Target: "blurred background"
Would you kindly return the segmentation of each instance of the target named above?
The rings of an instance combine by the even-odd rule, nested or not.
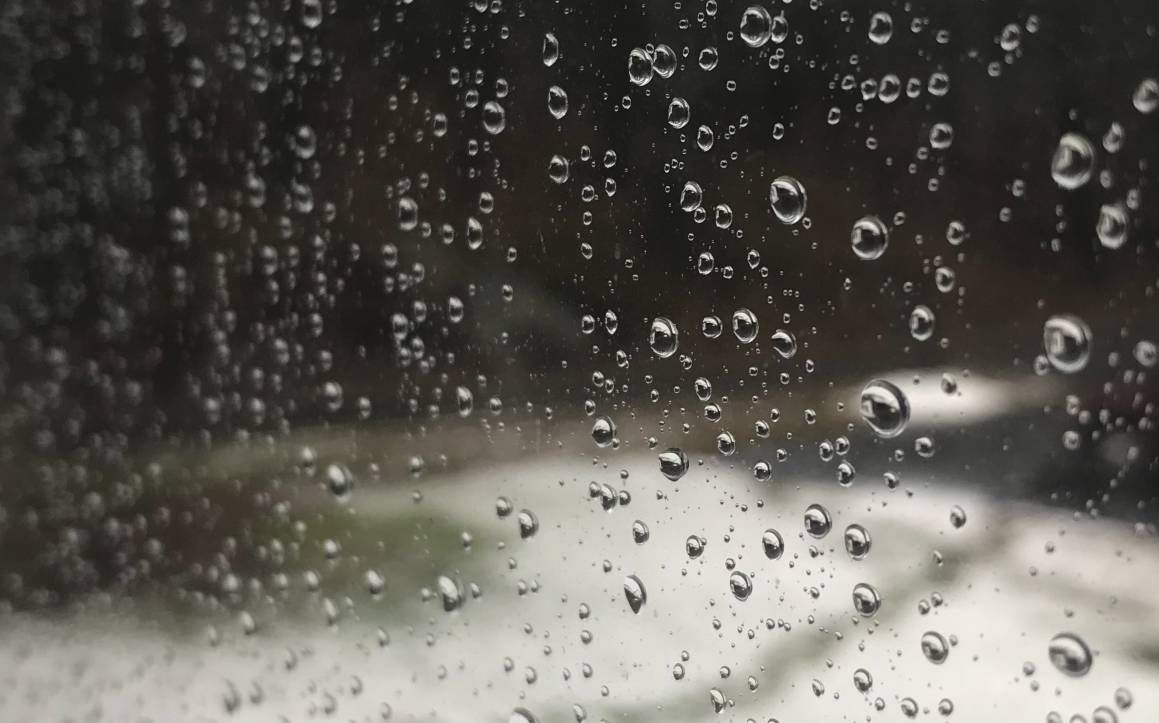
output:
[[[909,720],[1150,721],[1159,713],[1159,564],[1156,544],[1159,248],[1149,210],[1159,141],[1159,13],[1148,2],[1004,2],[580,3],[299,0],[15,0],[0,5],[0,664],[0,721]],[[890,381],[893,407],[864,404],[872,381]],[[881,608],[861,615],[855,585],[871,584]],[[688,463],[683,476],[660,472],[666,449]],[[889,241],[854,243],[863,218]],[[809,526],[809,505],[825,508],[831,530]]]

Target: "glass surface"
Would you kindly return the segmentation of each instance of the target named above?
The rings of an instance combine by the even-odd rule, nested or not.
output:
[[[1159,6],[1143,0],[1096,2],[533,2],[526,0],[9,0],[0,18],[0,721],[906,721],[1150,722],[1159,719],[1158,304]]]

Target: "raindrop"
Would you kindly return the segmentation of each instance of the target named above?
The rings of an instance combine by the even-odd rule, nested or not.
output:
[[[1092,175],[1095,157],[1094,147],[1086,137],[1077,133],[1069,132],[1061,136],[1051,162],[1051,175],[1058,186],[1065,190],[1074,190],[1085,185]]]
[[[932,336],[934,329],[935,317],[933,312],[929,307],[922,305],[917,305],[911,312],[909,319],[909,327],[911,335],[915,340],[922,341],[928,340]]]
[[[644,86],[651,82],[654,71],[653,58],[643,49],[639,48],[635,48],[629,53],[628,64],[629,80],[635,85],[640,86]]]
[[[780,533],[774,529],[770,528],[765,530],[762,536],[762,544],[766,557],[771,560],[779,559],[783,553],[784,547],[783,539]]]
[[[1096,226],[1097,236],[1102,246],[1111,250],[1115,250],[1121,247],[1127,241],[1129,222],[1126,207],[1120,202],[1101,204],[1099,216]]]
[[[656,74],[665,79],[669,78],[674,74],[677,64],[677,56],[671,47],[665,44],[658,44],[653,51],[653,67]]]
[[[680,129],[686,126],[690,119],[690,107],[688,103],[685,99],[678,97],[674,97],[669,104],[667,114],[667,120],[671,128]]]
[[[868,425],[882,438],[892,438],[901,435],[909,421],[910,411],[908,400],[897,386],[885,380],[877,379],[866,385],[861,394],[860,404],[862,416]]]
[[[1075,634],[1067,632],[1058,634],[1051,639],[1048,648],[1049,658],[1056,668],[1065,674],[1074,677],[1081,677],[1088,673],[1092,664],[1092,654],[1086,643]]]
[[[689,466],[689,461],[686,454],[682,450],[675,448],[671,448],[658,455],[660,471],[668,480],[676,481],[683,477],[688,470]]]
[[[661,358],[667,358],[675,354],[678,348],[678,331],[676,325],[670,320],[664,317],[656,317],[651,324],[649,334],[649,344],[654,353]]]
[[[746,601],[751,594],[753,589],[751,580],[745,573],[735,570],[731,574],[729,580],[729,584],[731,592],[737,600]]]
[[[635,520],[632,525],[632,532],[633,540],[638,544],[642,544],[648,541],[650,534],[648,527],[642,520]]]
[[[330,463],[325,470],[325,477],[327,486],[330,492],[340,501],[344,501],[348,500],[354,486],[354,479],[350,470],[344,465],[337,463]]]
[[[547,102],[549,111],[552,116],[557,119],[561,119],[566,116],[569,106],[567,93],[559,86],[552,85],[548,91]]]
[[[825,537],[830,531],[832,527],[832,519],[827,509],[819,504],[811,504],[806,509],[804,515],[804,524],[806,532],[811,536],[819,539]]]
[[[592,430],[592,437],[598,448],[606,448],[612,445],[615,439],[616,431],[615,423],[610,417],[604,416],[596,417]]]
[[[770,39],[772,27],[772,18],[769,11],[762,6],[755,5],[749,7],[743,12],[740,24],[740,34],[743,41],[750,47],[756,48],[765,45]]]
[[[871,674],[862,667],[854,671],[853,678],[855,688],[860,692],[865,693],[869,691],[872,687],[873,680]]]
[[[521,538],[526,539],[532,537],[538,531],[539,525],[538,520],[535,514],[529,510],[523,509],[518,513],[517,518],[520,536]]]
[[[547,67],[551,67],[556,63],[560,56],[560,47],[558,37],[553,33],[549,32],[544,35],[542,50],[542,56],[543,64]]]
[[[1132,98],[1132,104],[1140,113],[1147,114],[1154,112],[1159,105],[1159,82],[1152,78],[1144,78],[1134,92]]]
[[[645,587],[638,577],[634,575],[630,575],[624,578],[623,586],[628,604],[633,613],[638,613],[647,600],[647,595]]]
[[[1043,343],[1047,359],[1054,368],[1065,373],[1074,373],[1083,369],[1088,362],[1091,354],[1092,332],[1085,322],[1076,316],[1064,314],[1053,316],[1044,324]]]
[[[881,599],[879,594],[873,586],[866,583],[859,583],[854,586],[852,593],[853,604],[856,611],[863,617],[871,617],[879,611],[881,603]]]
[[[798,180],[789,176],[779,176],[770,185],[769,197],[771,206],[778,220],[787,225],[792,225],[801,221],[806,211],[806,193],[804,188]]]
[[[746,344],[751,342],[756,338],[758,331],[758,322],[754,313],[750,310],[746,308],[742,308],[735,311],[732,316],[732,323],[733,333],[739,341]]]
[[[859,524],[854,523],[847,526],[844,535],[845,548],[850,556],[855,560],[860,560],[865,558],[868,554],[870,550],[872,542],[870,535],[866,529]]]
[[[922,651],[925,657],[931,662],[939,665],[945,662],[949,654],[949,646],[945,638],[939,633],[932,631],[928,631],[921,636],[920,643]]]
[[[870,20],[868,31],[868,37],[875,45],[884,45],[891,39],[893,30],[893,22],[889,13],[880,11],[873,14]]]
[[[861,218],[854,223],[850,234],[851,244],[854,252],[861,260],[874,260],[880,258],[886,250],[888,245],[888,230],[884,224],[877,216],[869,215]]]
[[[955,504],[950,511],[950,522],[954,528],[961,528],[966,524],[967,518],[966,514],[963,508]]]
[[[497,135],[505,129],[506,125],[505,110],[498,102],[493,100],[485,103],[483,109],[483,124],[486,131],[492,135]]]

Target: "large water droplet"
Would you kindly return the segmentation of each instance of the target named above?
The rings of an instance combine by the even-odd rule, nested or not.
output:
[[[689,461],[687,456],[682,450],[675,448],[671,448],[658,455],[660,471],[668,480],[676,481],[683,477],[688,470],[689,466]]]
[[[854,523],[847,526],[844,535],[844,541],[847,552],[854,560],[861,560],[867,556],[871,548],[872,540],[867,530],[859,524]]]
[[[678,331],[676,325],[670,320],[664,317],[656,317],[651,324],[649,334],[649,344],[654,353],[661,358],[671,357],[678,350]]]
[[[882,438],[892,438],[901,435],[909,421],[910,411],[908,400],[900,389],[889,381],[878,379],[871,382],[865,386],[861,394],[860,404],[862,416],[868,425]]]
[[[771,560],[779,559],[783,553],[784,547],[783,539],[780,533],[774,529],[770,528],[765,530],[762,536],[762,544],[766,557]]]
[[[1137,87],[1132,96],[1132,104],[1140,113],[1147,114],[1154,112],[1159,105],[1159,82],[1152,78],[1144,78]]]
[[[630,575],[624,578],[623,586],[628,604],[633,613],[638,613],[647,600],[647,595],[645,587],[638,577],[634,575]]]
[[[348,500],[354,486],[354,478],[349,468],[344,465],[337,463],[330,463],[325,470],[325,478],[328,489],[340,501],[344,501]]]
[[[730,589],[735,598],[741,601],[746,600],[751,595],[753,588],[751,580],[748,575],[735,569],[731,574],[729,580]]]
[[[1096,234],[1102,246],[1108,249],[1113,250],[1120,248],[1128,239],[1129,220],[1126,208],[1121,202],[1102,204],[1096,226]]]
[[[542,50],[542,56],[543,64],[547,67],[553,66],[559,58],[560,54],[560,47],[558,37],[553,33],[549,32],[544,35]]]
[[[1044,324],[1043,343],[1047,359],[1054,368],[1065,373],[1074,373],[1083,369],[1089,361],[1091,351],[1092,335],[1091,330],[1083,320],[1075,316],[1065,314],[1053,316]]]
[[[1095,158],[1095,149],[1086,137],[1078,133],[1069,132],[1061,136],[1051,161],[1051,176],[1059,187],[1065,190],[1073,190],[1081,187],[1087,183],[1092,174]]]
[[[1076,635],[1068,632],[1064,632],[1052,637],[1048,647],[1049,658],[1056,668],[1068,676],[1078,677],[1086,675],[1090,670],[1092,663],[1092,654],[1086,643]]]
[[[932,631],[928,631],[921,636],[920,643],[922,651],[925,657],[931,662],[939,665],[945,662],[949,654],[949,646],[944,636],[939,633]]]
[[[757,335],[759,327],[756,315],[750,310],[746,308],[742,308],[735,311],[732,316],[732,326],[734,334],[739,341],[746,344],[752,342]]]
[[[909,319],[909,328],[912,336],[915,340],[922,341],[928,340],[932,335],[934,330],[935,318],[933,311],[929,307],[922,305],[917,305],[911,312]]]
[[[747,8],[743,13],[740,22],[740,34],[743,41],[750,47],[757,48],[767,43],[770,38],[772,29],[772,18],[768,10],[761,6],[755,5]]]
[[[497,135],[505,129],[506,125],[505,109],[497,102],[493,100],[485,103],[483,109],[483,124],[486,131],[492,135]]]
[[[598,447],[603,448],[611,446],[615,438],[616,430],[615,423],[610,417],[604,416],[596,417],[592,430],[592,437]]]
[[[804,515],[804,524],[806,532],[811,536],[818,539],[826,536],[830,531],[832,527],[832,519],[827,509],[819,504],[811,504],[806,509]]]
[[[891,39],[893,30],[893,23],[892,18],[888,12],[879,11],[874,13],[871,17],[868,30],[868,37],[875,45],[884,45]]]
[[[806,193],[804,188],[798,180],[789,176],[780,176],[771,183],[769,192],[770,204],[778,220],[787,225],[797,224],[803,217],[806,211]]]
[[[690,107],[688,103],[685,99],[678,97],[674,97],[669,104],[667,114],[667,120],[671,128],[680,129],[686,126],[690,119]],[[685,210],[690,211],[693,209],[686,209]]]
[[[537,516],[529,510],[523,509],[518,513],[517,518],[518,525],[521,538],[527,539],[536,534],[539,528]]]
[[[888,230],[884,224],[877,216],[869,215],[859,219],[853,224],[850,235],[851,245],[856,255],[863,260],[874,260],[880,258],[888,248]]]
[[[449,612],[456,610],[461,607],[464,597],[464,593],[463,589],[458,582],[447,576],[442,575],[437,578],[436,584],[442,603],[444,611]]]
[[[718,689],[713,688],[709,690],[710,701],[714,711],[714,712],[718,714],[722,712],[727,703],[725,695]]]
[[[652,56],[648,52],[641,48],[635,48],[629,53],[628,64],[629,79],[635,85],[640,86],[644,86],[651,82],[654,72],[654,68]]]
[[[880,608],[881,602],[880,596],[876,589],[871,585],[867,583],[859,583],[854,586],[852,593],[852,598],[854,607],[857,612],[864,617],[870,617],[876,614]]]

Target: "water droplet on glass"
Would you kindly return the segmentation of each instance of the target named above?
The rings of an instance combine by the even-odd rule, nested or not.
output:
[[[668,480],[676,481],[683,477],[688,470],[689,465],[689,461],[686,454],[682,450],[675,448],[671,448],[658,455],[660,471]]]
[[[770,344],[775,352],[784,359],[789,359],[796,355],[797,349],[796,339],[792,333],[783,329],[779,329],[770,336]]]
[[[870,617],[876,614],[880,608],[881,602],[880,596],[876,589],[871,585],[867,583],[857,583],[852,590],[852,597],[854,608],[862,617]]]
[[[690,107],[688,103],[685,99],[678,97],[674,97],[669,104],[667,114],[667,120],[671,128],[680,129],[686,126],[690,119]],[[690,211],[693,209],[684,209]]]
[[[732,316],[732,326],[734,334],[739,341],[746,344],[751,342],[756,338],[758,331],[758,322],[755,314],[750,310],[746,308],[742,308],[735,311]]]
[[[931,662],[939,665],[945,662],[949,653],[949,646],[945,638],[939,633],[932,631],[928,631],[922,635],[920,641],[921,649],[925,657]]]
[[[543,64],[547,67],[553,66],[559,58],[560,54],[560,47],[558,37],[553,33],[549,32],[544,35],[542,50],[542,56]]]
[[[902,391],[895,385],[885,380],[878,379],[871,382],[865,386],[861,394],[860,405],[863,418],[870,427],[882,438],[892,438],[901,434],[908,423],[910,415],[909,403]]]
[[[1098,220],[1096,224],[1096,233],[1102,247],[1113,250],[1121,248],[1128,238],[1129,221],[1126,207],[1120,202],[1101,204]]]
[[[548,90],[547,103],[550,114],[556,119],[561,119],[566,116],[569,106],[567,93],[559,86],[552,85]]]
[[[933,311],[929,307],[922,305],[917,305],[911,312],[909,319],[909,328],[912,336],[915,340],[922,341],[928,340],[933,335],[935,319]]]
[[[1065,631],[1053,637],[1048,645],[1048,654],[1051,661],[1057,669],[1067,675],[1074,677],[1081,677],[1088,673],[1092,665],[1092,654],[1086,643],[1076,635]]]
[[[651,82],[654,72],[653,60],[651,55],[642,48],[635,48],[629,53],[628,64],[629,80],[635,85],[640,86],[644,86]]]
[[[730,589],[735,598],[741,601],[746,600],[751,594],[753,589],[751,579],[743,572],[734,570],[731,574],[729,580]]]
[[[612,445],[615,438],[616,430],[615,423],[610,417],[604,416],[596,417],[592,430],[592,437],[598,448],[605,448]]]
[[[656,317],[651,324],[649,334],[649,344],[654,353],[661,358],[667,358],[675,354],[678,348],[678,331],[676,325],[670,320],[664,317]]]
[[[1044,324],[1043,339],[1044,349],[1049,363],[1056,369],[1065,373],[1074,373],[1083,369],[1088,362],[1091,354],[1092,332],[1085,322],[1076,316],[1064,314],[1053,316]]]
[[[769,197],[771,206],[778,220],[787,225],[797,224],[805,216],[807,199],[805,189],[797,179],[789,176],[779,176],[770,185]]]
[[[1133,94],[1132,99],[1132,104],[1140,113],[1147,114],[1154,112],[1159,105],[1159,82],[1152,78],[1145,78],[1139,84]]]
[[[874,13],[871,17],[868,30],[868,37],[875,45],[884,45],[891,39],[893,30],[893,22],[889,13],[880,11]]]
[[[804,515],[804,524],[806,532],[811,536],[819,539],[825,537],[830,531],[832,527],[832,519],[827,509],[819,504],[811,504],[806,509]]]
[[[868,554],[870,550],[872,542],[870,535],[866,529],[859,524],[854,523],[847,526],[844,535],[845,548],[850,556],[855,560],[860,560],[865,558]]]
[[[483,109],[483,122],[484,128],[490,135],[497,135],[503,131],[506,127],[505,109],[497,102],[492,100],[485,103]]]
[[[638,544],[643,544],[649,539],[650,535],[647,525],[642,520],[635,520],[632,525],[632,532],[633,540]]]
[[[856,255],[863,260],[874,260],[880,258],[888,248],[888,230],[882,221],[876,216],[869,215],[858,219],[853,225],[850,236],[852,248]]]
[[[634,575],[630,575],[624,578],[623,586],[628,604],[633,613],[638,613],[647,600],[647,595],[645,587],[638,577]]]
[[[532,537],[538,531],[539,525],[538,520],[535,514],[529,510],[523,509],[517,514],[517,520],[520,536],[521,538],[526,539]]]
[[[766,557],[771,560],[779,559],[783,553],[784,547],[783,539],[780,533],[774,529],[770,528],[765,530],[762,536],[762,544]]]
[[[740,22],[740,34],[743,41],[750,47],[757,48],[767,43],[771,36],[772,24],[772,18],[768,10],[761,6],[755,5],[749,7],[743,12]]]
[[[340,501],[344,501],[348,500],[354,486],[354,477],[350,470],[344,465],[337,463],[330,463],[325,470],[325,477],[327,486],[330,492]]]
[[[860,692],[865,693],[869,691],[872,687],[873,680],[871,674],[862,667],[854,671],[853,678],[855,688]]]
[[[1095,158],[1094,148],[1086,137],[1077,133],[1069,132],[1061,136],[1051,161],[1051,175],[1058,186],[1065,190],[1074,190],[1085,185],[1092,175]]]

